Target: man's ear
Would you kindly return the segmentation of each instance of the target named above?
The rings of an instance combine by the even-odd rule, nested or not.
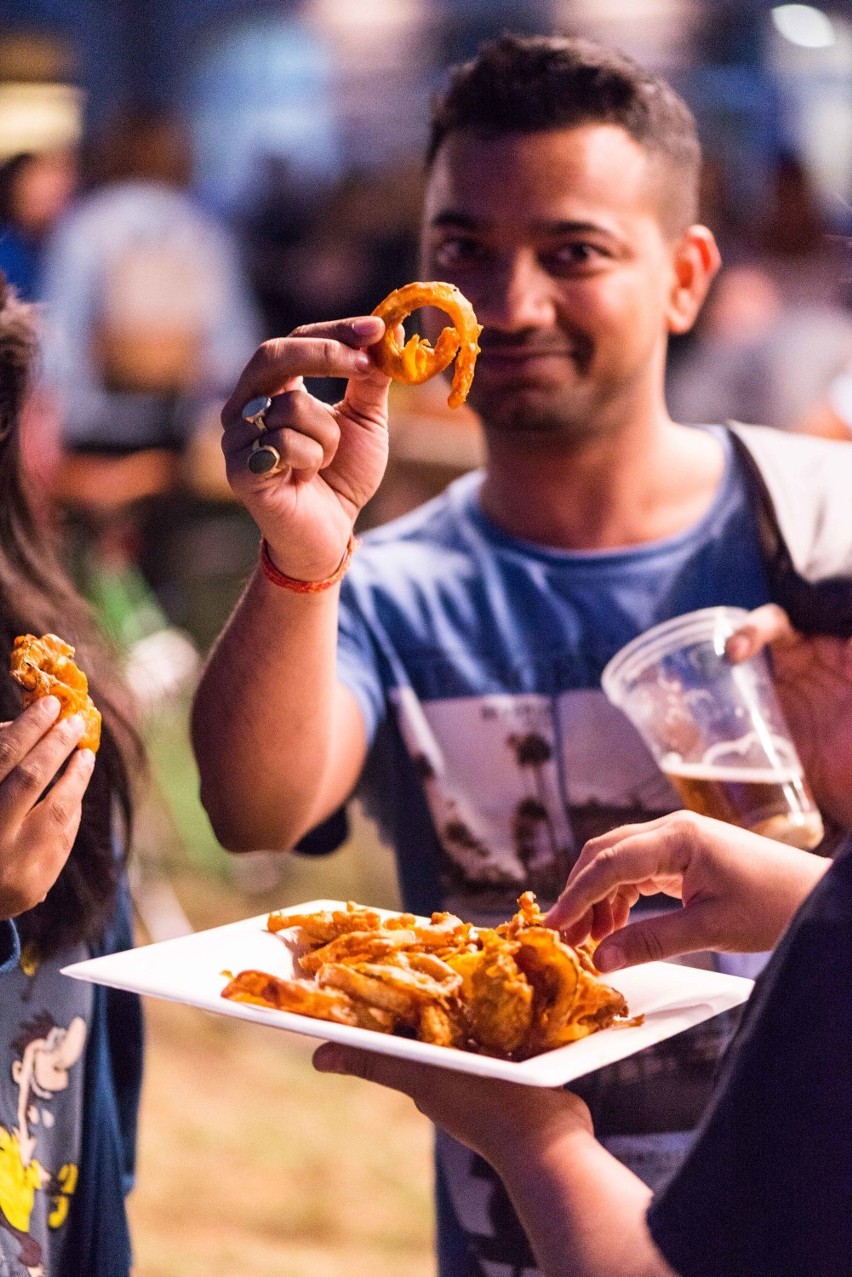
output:
[[[711,283],[721,264],[721,257],[713,234],[707,227],[697,224],[689,227],[673,248],[673,282],[667,310],[667,327],[670,334],[686,333],[693,325],[706,296]]]

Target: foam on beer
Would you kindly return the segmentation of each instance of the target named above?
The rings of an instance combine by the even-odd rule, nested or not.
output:
[[[740,766],[726,766],[713,763],[686,762],[675,755],[668,755],[661,761],[660,767],[668,775],[678,775],[687,779],[721,781],[737,783],[781,784],[803,780],[803,770],[792,765],[787,765],[781,768]]]

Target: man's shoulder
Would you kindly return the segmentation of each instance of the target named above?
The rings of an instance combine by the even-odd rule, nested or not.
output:
[[[831,440],[765,426],[729,420],[725,425],[726,431],[742,444],[760,467],[774,468],[788,472],[790,467],[804,465],[816,472],[835,473],[839,471],[844,475],[852,471],[852,447],[845,441]]]
[[[852,445],[779,431],[771,428],[729,422],[727,428],[739,454],[750,470],[756,499],[770,515],[782,537],[794,568],[805,580],[816,581],[828,577],[852,577],[852,519],[850,515],[850,492],[852,488]]]

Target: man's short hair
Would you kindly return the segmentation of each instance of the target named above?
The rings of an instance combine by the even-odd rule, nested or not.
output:
[[[662,219],[671,231],[680,231],[696,220],[701,156],[694,115],[670,85],[621,53],[589,39],[558,36],[527,36],[505,33],[483,44],[473,60],[450,69],[449,85],[433,104],[426,164],[430,167],[447,134],[464,130],[486,140],[514,133],[533,133],[594,124],[619,126],[663,166]]]

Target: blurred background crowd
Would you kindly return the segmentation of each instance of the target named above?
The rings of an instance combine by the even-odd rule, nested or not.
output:
[[[139,833],[135,894],[143,934],[159,938],[303,898],[350,895],[392,906],[396,898],[389,859],[362,824],[332,865],[260,854],[231,862],[215,843],[199,806],[185,715],[200,662],[257,560],[257,529],[228,493],[218,441],[220,404],[257,342],[313,320],[368,312],[393,288],[417,276],[416,243],[428,102],[447,67],[501,29],[580,32],[610,41],[671,80],[695,110],[705,151],[702,217],[718,237],[725,263],[695,331],[673,345],[668,384],[671,415],[685,422],[740,420],[852,439],[852,23],[847,0],[775,5],[767,0],[195,0],[3,0],[0,30],[0,267],[23,296],[39,303],[45,354],[26,429],[30,465],[57,520],[76,579],[121,652],[145,719],[153,772]],[[140,1274],[250,1273],[429,1272],[428,1137],[422,1120],[386,1094],[352,1102],[344,1081],[329,1083],[292,1120],[293,1090],[313,1087],[305,1052],[168,1008],[156,1011],[138,1198]],[[449,415],[439,387],[394,388],[390,470],[365,519],[376,523],[409,509],[480,459],[475,419],[466,409]],[[216,1111],[201,1104],[211,1061],[232,1060],[234,1088]],[[364,1158],[365,1137],[385,1104],[382,1130],[394,1129],[392,1153]],[[181,1214],[177,1201],[188,1180],[201,1181],[201,1206]],[[347,1139],[361,1151],[356,1163],[339,1160]],[[340,388],[332,383],[314,389],[333,400]]]

